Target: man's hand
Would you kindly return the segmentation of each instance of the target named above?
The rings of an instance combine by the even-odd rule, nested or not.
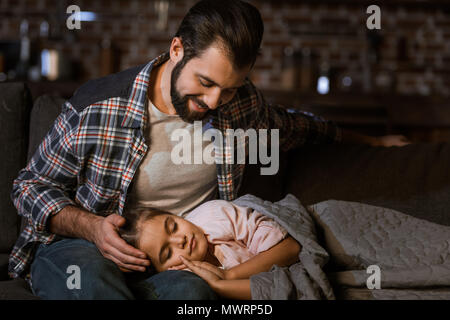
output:
[[[145,267],[151,265],[145,253],[129,245],[119,236],[118,229],[127,221],[118,214],[111,214],[105,218],[94,214],[76,206],[68,205],[50,218],[49,225],[50,232],[66,237],[79,238],[85,239],[95,244],[104,257],[109,259],[116,263],[122,271],[126,272],[133,271],[146,271]]]
[[[123,272],[137,271],[144,272],[150,264],[150,260],[148,260],[146,254],[143,252],[126,243],[120,236],[118,232],[119,227],[125,223],[125,218],[124,218],[117,214],[112,214],[104,218],[100,216],[93,225],[93,241],[104,257],[111,260],[116,263]]]
[[[371,146],[381,146],[386,147],[397,146],[399,147],[407,145],[412,143],[404,136],[402,135],[384,135],[386,136],[375,137],[374,141]]]
[[[397,146],[399,147],[407,145],[411,143],[405,136],[401,135],[388,135],[377,137],[369,136],[345,129],[342,129],[342,143],[353,144],[364,144],[374,146],[379,146],[386,147]]]

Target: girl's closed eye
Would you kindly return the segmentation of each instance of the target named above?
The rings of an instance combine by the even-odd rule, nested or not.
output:
[[[166,261],[167,261],[171,258],[172,254],[172,250],[170,248],[167,250],[167,254],[165,260]]]
[[[168,221],[168,225],[166,231],[167,229],[168,234],[172,234],[172,233],[176,232],[177,228],[177,224],[173,219],[169,219]]]
[[[169,231],[170,231],[170,234],[172,234],[176,232],[177,228],[177,223],[172,219],[171,218],[171,223]],[[167,247],[166,253],[164,261],[166,262],[167,261],[171,258],[172,254],[172,251],[170,247]]]
[[[160,263],[164,264],[171,258],[172,254],[172,249],[168,246],[166,246],[163,250],[160,255]]]

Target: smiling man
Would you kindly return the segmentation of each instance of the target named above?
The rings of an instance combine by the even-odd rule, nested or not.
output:
[[[243,87],[251,65],[235,66],[221,46],[220,40],[216,40],[208,47],[195,54],[186,50],[180,37],[174,37],[170,49],[170,59],[154,72],[155,84],[150,93],[150,98],[159,109],[168,114],[177,114],[185,121],[190,122],[203,119],[219,106],[227,104],[234,96],[239,87]]]
[[[30,161],[14,182],[11,197],[20,215],[25,217],[26,225],[10,256],[9,273],[12,277],[25,277],[30,280],[34,294],[47,299],[215,299],[216,295],[202,279],[187,271],[167,271],[154,275],[148,272],[150,262],[143,252],[127,244],[117,233],[125,221],[122,215],[125,205],[151,207],[183,215],[204,202],[216,198],[231,200],[236,198],[245,166],[224,164],[190,164],[176,165],[170,161],[171,142],[170,133],[179,128],[193,134],[193,121],[201,120],[205,129],[212,127],[225,133],[227,129],[280,129],[280,149],[286,150],[310,143],[356,142],[377,145],[404,145],[404,137],[392,136],[375,138],[342,131],[332,123],[300,112],[289,112],[281,106],[267,104],[258,90],[247,77],[257,58],[263,34],[263,25],[258,9],[238,0],[218,1],[205,0],[199,2],[190,9],[172,40],[169,51],[146,64],[86,83],[63,106],[63,110]],[[72,265],[80,266],[81,290],[67,288],[67,268]],[[212,143],[202,140],[200,147]]]

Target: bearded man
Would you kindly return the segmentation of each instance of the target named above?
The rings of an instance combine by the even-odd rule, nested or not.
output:
[[[279,129],[279,148],[284,151],[309,143],[347,142],[389,146],[407,144],[403,136],[369,137],[342,130],[330,122],[301,112],[291,112],[282,106],[266,104],[261,93],[248,78],[259,52],[263,33],[263,23],[259,12],[253,5],[237,0],[219,1],[203,0],[194,5],[184,18],[170,45],[169,50],[148,63],[100,79],[92,80],[81,86],[63,106],[62,111],[30,161],[14,182],[11,197],[20,215],[25,217],[26,224],[10,256],[9,273],[11,277],[27,277],[35,295],[47,299],[216,299],[216,295],[201,278],[188,271],[172,270],[156,274],[149,271],[150,261],[143,252],[127,244],[118,234],[118,229],[126,222],[122,216],[125,207],[153,207],[180,215],[184,215],[205,201],[216,199],[232,200],[236,198],[245,166],[226,162],[211,163],[174,164],[170,156],[174,144],[170,134],[179,128],[193,135],[193,121],[202,121],[203,129],[214,128],[225,134],[227,129]],[[68,286],[68,270],[79,270],[78,287]],[[205,148],[212,141],[202,141],[194,145]]]

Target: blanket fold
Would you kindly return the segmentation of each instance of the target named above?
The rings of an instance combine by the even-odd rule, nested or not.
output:
[[[450,299],[450,227],[436,224],[404,214],[394,210],[353,202],[330,200],[304,207],[296,197],[290,194],[280,201],[273,203],[248,194],[232,201],[237,205],[249,207],[262,213],[273,219],[288,231],[302,246],[298,262],[288,267],[273,266],[270,271],[254,275],[250,279],[252,299],[336,299],[333,287],[339,289],[339,298],[350,299],[417,299]],[[371,274],[366,271],[369,266],[379,267],[381,289],[368,289],[367,282]],[[323,269],[328,262],[332,262],[333,272],[326,274]],[[321,235],[319,244],[318,231]]]
[[[273,219],[288,231],[289,234],[301,244],[302,248],[299,255],[299,262],[287,268],[282,268],[275,266],[268,272],[258,274],[251,277],[250,280],[252,298],[256,300],[265,299],[271,300],[290,299],[335,299],[334,294],[331,286],[322,268],[328,262],[329,256],[325,249],[318,244],[315,229],[314,222],[311,216],[296,197],[290,194],[278,202],[273,203],[269,201],[265,201],[252,195],[247,194],[233,201],[237,205],[249,207]]]

